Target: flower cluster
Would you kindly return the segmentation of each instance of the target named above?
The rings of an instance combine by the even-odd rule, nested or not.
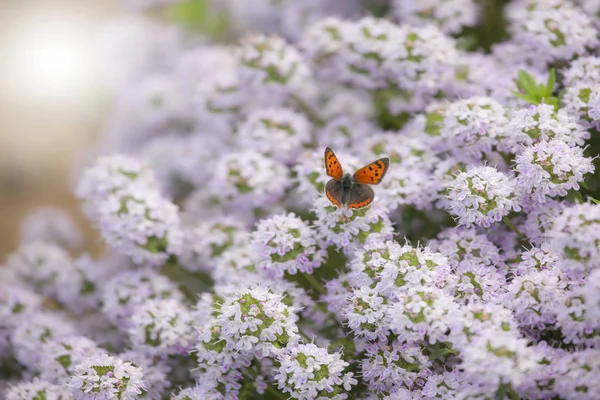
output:
[[[115,99],[114,112],[99,135],[98,147],[80,162],[73,191],[103,244],[93,249],[67,213],[50,207],[34,211],[22,224],[19,244],[0,267],[0,399],[158,400],[323,399],[600,399],[600,208],[600,178],[595,175],[600,146],[600,75],[598,2],[579,0],[517,0],[489,2],[470,0],[221,1],[123,0],[124,7],[137,17],[109,25],[102,41],[106,60],[122,60],[103,67]],[[356,171],[385,156],[390,163],[380,184],[367,186]],[[324,165],[324,148],[334,149],[345,177],[338,187],[339,174]],[[338,194],[347,204],[334,204]]]

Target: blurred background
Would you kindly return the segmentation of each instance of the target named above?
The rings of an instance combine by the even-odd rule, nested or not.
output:
[[[71,194],[72,183],[70,175],[78,156],[93,140],[110,110],[110,97],[100,78],[102,74],[97,68],[95,48],[99,30],[103,24],[123,12],[116,0],[0,0],[0,261],[17,246],[20,221],[29,213],[39,207],[48,205],[66,209],[89,235],[91,231],[79,211],[77,203]]]

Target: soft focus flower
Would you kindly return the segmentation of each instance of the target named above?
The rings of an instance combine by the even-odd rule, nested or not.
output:
[[[318,268],[324,261],[326,253],[318,244],[316,238],[316,232],[303,221],[292,213],[287,215],[276,215],[259,223],[252,235],[251,243],[258,257],[257,263],[266,270],[271,271],[277,276],[282,276],[286,272],[293,275],[299,272],[312,274],[314,268]]]
[[[69,400],[74,398],[63,385],[54,384],[47,381],[42,380],[38,378],[34,378],[32,382],[21,382],[15,385],[9,386],[5,394],[7,400],[17,400],[52,399]]]
[[[206,270],[212,270],[218,262],[222,255],[230,249],[235,249],[247,243],[249,235],[244,224],[234,218],[227,217],[215,219],[211,222],[207,221],[196,224],[194,223],[184,228],[184,251],[180,259],[183,267],[191,271]]]
[[[156,190],[141,186],[134,185],[110,195],[98,205],[98,221],[101,233],[107,242],[116,250],[132,258],[135,263],[148,263],[155,266],[163,265],[169,258],[181,254],[183,237],[180,219],[177,206],[160,195]]]
[[[466,347],[462,353],[463,357],[462,365],[467,376],[474,382],[480,385],[491,393],[495,392],[498,387],[503,384],[517,385],[521,383],[528,372],[536,368],[539,355],[533,349],[527,346],[527,340],[517,337],[516,332],[491,330],[487,329],[476,336],[470,346]]]
[[[99,158],[93,166],[87,169],[81,178],[75,190],[75,194],[80,200],[84,202],[84,209],[91,218],[95,219],[99,211],[99,203],[104,201],[108,196],[130,186],[145,187],[149,190],[157,188],[158,184],[153,172],[145,165],[133,158],[122,155],[113,155],[111,156]]]
[[[401,0],[395,0],[392,2],[395,15],[400,22],[415,25],[425,25],[429,23],[436,25],[445,33],[453,34],[458,32],[463,28],[475,25],[477,21],[479,12],[478,4],[472,0],[430,0],[416,3],[411,1]]]
[[[311,71],[296,48],[277,36],[250,35],[244,38],[241,43],[238,56],[239,60],[238,74],[241,86],[268,104],[275,102],[279,103],[286,100],[291,96],[297,96],[304,97],[304,92],[310,84]]]
[[[587,347],[597,347],[600,343],[600,321],[593,318],[596,312],[591,310],[594,304],[588,302],[585,293],[586,287],[579,285],[575,285],[564,292],[556,309],[557,317],[557,325],[560,329],[565,342],[577,345],[584,345]],[[590,318],[590,312],[592,313]]]
[[[560,215],[556,217],[549,233],[551,248],[565,259],[561,267],[573,274],[578,274],[585,271],[589,271],[600,267],[599,251],[600,233],[596,228],[598,223],[600,223],[600,206],[594,204],[584,203],[565,208]]]
[[[47,207],[39,209],[34,212],[25,219],[21,226],[21,240],[24,242],[43,242],[56,244],[71,249],[77,248],[82,242],[81,233],[72,218],[64,211],[60,209]]]
[[[157,354],[166,355],[187,353],[188,349],[192,346],[194,338],[193,321],[193,314],[180,302],[171,298],[165,299],[147,300],[131,315],[131,326],[128,330],[133,349],[152,355]]]
[[[105,351],[97,346],[95,342],[83,336],[70,336],[66,337],[58,337],[42,345],[40,363],[41,378],[46,381],[56,383],[61,383],[66,381],[70,375],[74,373],[75,366],[85,361],[90,357],[96,356]]]
[[[172,281],[152,270],[139,270],[135,271],[124,271],[116,275],[106,283],[103,289],[102,299],[103,311],[108,319],[119,326],[126,328],[131,324],[131,317],[135,311],[141,308],[146,301],[156,299],[167,299],[182,300],[183,296],[177,287]]]
[[[152,400],[325,399],[402,400],[519,398],[528,399],[600,399],[600,261],[600,182],[595,169],[600,148],[600,72],[598,0],[515,0],[495,3],[470,0],[276,0],[121,0],[128,16],[108,25],[100,40],[99,67],[114,103],[94,145],[81,155],[72,171],[73,191],[99,240],[88,240],[64,211],[46,207],[29,214],[21,226],[20,240],[0,267],[0,398],[38,400]],[[334,148],[347,175],[384,156],[390,165],[367,207],[357,209],[331,204],[324,192],[329,179],[322,150]]]
[[[286,188],[290,185],[288,168],[283,164],[249,149],[243,151],[227,154],[215,163],[212,179],[209,184],[212,192],[217,200],[227,207],[237,209],[235,213],[252,211],[256,209],[269,209],[283,197]]]
[[[499,143],[504,135],[508,121],[504,107],[492,98],[482,97],[474,97],[469,99],[461,100],[447,105],[444,113],[445,117],[440,127],[440,133],[450,149],[454,157],[464,162],[481,159],[484,154],[491,152],[493,147]]]
[[[40,366],[40,361],[42,357],[42,349],[45,344],[53,340],[61,339],[68,336],[72,336],[76,334],[75,328],[71,322],[62,314],[45,311],[39,311],[34,313],[29,313],[17,322],[11,334],[10,339],[16,359],[19,363],[32,371],[37,371]]]
[[[302,150],[303,146],[307,145],[312,139],[312,128],[306,117],[289,109],[281,108],[266,108],[253,111],[238,129],[237,134],[241,148],[252,148],[265,155],[286,163],[292,163]]]
[[[574,59],[579,55],[585,54],[586,50],[598,46],[598,38],[593,27],[591,18],[571,2],[562,0],[519,0],[510,4],[506,11],[510,29],[515,40],[522,45],[524,51],[549,62]]]

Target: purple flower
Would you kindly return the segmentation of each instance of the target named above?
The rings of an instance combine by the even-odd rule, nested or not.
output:
[[[33,381],[28,382],[26,381],[9,386],[5,394],[4,392],[6,400],[41,399],[46,399],[69,400],[73,398],[66,387],[60,384],[55,384],[38,378],[34,378]]]
[[[473,340],[461,353],[463,361],[461,366],[470,381],[476,383],[489,393],[494,393],[500,385],[505,384],[519,385],[529,371],[533,370],[537,367],[539,356],[532,347],[528,347],[527,341],[519,336],[517,332],[491,329],[487,329],[480,332]]]
[[[499,103],[490,97],[474,97],[469,99],[461,100],[448,104],[445,109],[443,122],[440,128],[440,133],[454,157],[464,162],[480,160],[484,154],[492,151],[493,146],[497,145],[504,135],[508,121],[505,108]]]
[[[422,383],[430,377],[432,368],[432,362],[423,352],[423,348],[416,343],[406,342],[402,342],[398,340],[394,340],[389,344],[385,341],[374,342],[367,345],[365,357],[361,363],[362,378],[368,385],[369,389],[378,394],[392,393],[403,387],[410,387],[419,386],[419,379]]]
[[[183,300],[183,295],[172,281],[152,270],[144,269],[145,270],[123,271],[117,274],[107,281],[103,287],[102,302],[102,310],[110,321],[119,326],[126,328],[130,326],[131,322],[131,317],[135,311],[142,307],[146,301],[156,299],[166,299]]]
[[[543,141],[524,149],[516,158],[517,183],[526,193],[531,195],[534,201],[544,203],[550,197],[565,197],[569,189],[579,190],[579,182],[584,181],[584,175],[595,171],[592,159],[584,157],[582,147],[569,147],[566,143],[559,140],[553,140],[549,142]]]
[[[68,253],[56,244],[52,244],[40,242],[24,243],[17,251],[9,256],[7,262],[7,269],[5,273],[8,281],[24,284],[42,295],[51,297],[56,299],[65,285],[71,285],[76,278],[77,272],[73,261]]]
[[[415,287],[433,285],[440,288],[452,287],[454,282],[450,274],[450,264],[448,258],[438,253],[432,252],[429,248],[413,247],[407,244],[402,246],[392,239],[384,242],[376,241],[368,243],[364,248],[356,251],[350,264],[351,272],[349,278],[350,283],[357,289],[371,287],[386,298],[395,299],[398,293],[407,293]]]
[[[600,396],[600,384],[595,377],[600,369],[600,351],[596,348],[589,348],[567,354],[559,360],[558,367],[561,374],[556,380],[556,392],[558,396],[566,398],[571,398],[575,400],[583,400]]]
[[[348,399],[346,392],[351,391],[352,385],[358,384],[352,372],[343,372],[350,365],[342,359],[342,354],[336,352],[331,354],[324,348],[320,348],[313,343],[288,346],[278,358],[279,366],[274,377],[279,389],[284,393],[288,393],[292,396],[298,398],[317,398],[325,396],[334,391],[339,399]],[[316,370],[320,373],[315,374]]]
[[[537,57],[549,63],[559,61],[567,61],[586,53],[587,49],[598,46],[598,38],[595,32],[592,18],[572,3],[559,0],[524,0],[511,3],[506,12],[510,30],[514,40],[521,44],[524,52],[529,52],[532,57]]]
[[[600,221],[600,205],[585,203],[565,208],[559,216],[555,219],[551,229],[548,234],[551,248],[559,254],[564,260],[561,265],[570,276],[578,276],[583,273],[600,267],[600,248],[597,246],[600,239],[600,232],[597,228]]]
[[[452,41],[432,26],[420,27],[399,26],[382,19],[367,17],[355,22],[337,20],[332,18],[320,21],[308,29],[303,40],[303,46],[308,56],[313,62],[316,73],[322,77],[368,89],[383,88],[394,82],[402,89],[421,94],[432,95],[434,91],[434,83],[449,72],[457,58],[457,52]]]
[[[69,380],[68,385],[73,395],[77,399],[82,399],[88,397],[90,393],[95,393],[95,396],[102,396],[107,398],[116,397],[125,400],[134,400],[146,392],[146,386],[142,369],[131,363],[104,353],[100,355],[90,357],[81,363],[75,366],[74,371]]]
[[[389,324],[387,312],[386,313],[388,300],[377,291],[378,290],[363,286],[354,290],[347,299],[345,307],[340,312],[347,322],[347,326],[357,336],[370,340],[384,340],[389,333]]]
[[[293,275],[298,272],[310,274],[324,262],[327,252],[321,248],[317,241],[316,233],[306,222],[291,213],[286,215],[275,215],[260,222],[251,236],[251,245],[258,256],[257,265],[272,273],[276,276],[282,276],[286,272]]]
[[[312,128],[307,118],[303,115],[286,108],[263,108],[252,111],[240,126],[236,134],[240,147],[244,149],[253,149],[264,155],[289,164],[294,162],[304,146],[310,142],[312,137]]]
[[[189,271],[208,271],[213,270],[218,263],[221,257],[230,249],[242,247],[249,241],[249,234],[244,224],[235,218],[229,217],[222,218],[214,218],[213,221],[207,221],[199,223],[194,223],[184,228],[184,240],[183,253],[180,259],[182,266]]]
[[[11,332],[10,342],[12,343],[14,354],[18,362],[33,372],[39,371],[42,354],[41,352],[44,345],[53,340],[59,339],[76,334],[74,326],[63,313],[44,311],[37,312],[28,314],[19,320]]]
[[[321,196],[315,201],[313,211],[317,216],[315,223],[315,227],[320,237],[327,245],[331,245],[348,250],[354,248],[364,245],[369,239],[376,240],[389,239],[392,235],[392,224],[387,215],[387,209],[385,205],[377,201],[377,197],[372,205],[366,208],[357,210],[345,208],[339,208],[331,204],[325,196]]]
[[[102,157],[97,160],[94,165],[86,170],[80,180],[75,190],[75,194],[79,200],[84,202],[83,208],[92,219],[97,219],[99,210],[99,203],[105,201],[109,195],[134,185],[138,187],[147,187],[149,191],[158,189],[158,183],[152,171],[149,167],[135,159],[122,155],[111,155],[113,156]]]
[[[260,209],[267,210],[281,200],[287,187],[290,186],[289,169],[283,164],[250,149],[238,152],[234,152],[224,155],[215,163],[212,178],[209,183],[210,189],[216,200],[228,209],[235,209],[234,213],[245,213]]]
[[[544,270],[540,271],[534,271],[514,278],[508,287],[504,302],[504,304],[514,310],[516,318],[520,325],[535,327],[541,330],[552,326],[556,321],[556,313],[558,306],[563,299],[565,289],[566,285],[555,271]]]
[[[593,318],[597,311],[590,311],[594,305],[586,300],[586,290],[585,286],[579,285],[572,285],[569,289],[565,291],[556,309],[557,318],[556,325],[561,331],[565,343],[570,343],[574,345],[582,345],[586,347],[597,347],[600,343],[600,320]]]
[[[387,308],[389,325],[390,329],[402,341],[421,341],[426,340],[431,344],[438,342],[445,342],[448,338],[449,325],[450,320],[449,316],[458,306],[451,297],[436,289],[426,286],[418,286],[405,293],[399,293],[396,301]]]
[[[453,182],[448,185],[448,197],[449,201],[448,210],[457,217],[460,225],[470,226],[475,225],[487,227],[496,222],[500,221],[513,210],[520,211],[519,199],[516,186],[513,179],[491,167],[471,167],[467,172],[462,172],[458,174]]]
[[[145,264],[153,266],[161,266],[171,257],[180,255],[182,251],[183,237],[178,207],[170,201],[161,196],[157,190],[143,185],[134,184],[111,194],[98,204],[98,222],[101,234],[108,244],[117,251],[130,257],[137,264]]]
[[[283,301],[283,296],[264,287],[258,286],[250,289],[239,289],[224,299],[217,316],[217,320],[221,328],[221,339],[225,341],[227,348],[237,352],[254,354],[260,358],[277,356],[287,343],[294,343],[298,341],[298,336],[296,323],[298,318],[294,307],[287,306]]]
[[[21,225],[21,242],[43,242],[55,244],[71,249],[75,249],[82,244],[82,240],[81,233],[73,220],[68,213],[60,209],[56,208],[47,207],[38,209],[27,217]]]
[[[394,14],[400,22],[412,25],[424,25],[431,24],[435,25],[445,33],[452,34],[460,32],[463,28],[475,25],[478,21],[479,13],[479,8],[475,1],[471,0],[430,0],[419,2],[413,2],[409,0],[394,0],[392,3]]]
[[[506,151],[517,153],[521,152],[525,146],[529,146],[544,141],[560,140],[571,146],[580,146],[584,144],[584,140],[590,138],[590,133],[571,116],[566,110],[562,109],[556,112],[553,106],[544,104],[514,110],[510,116],[510,121],[506,131],[506,138],[500,142],[500,148]]]
[[[311,84],[311,71],[298,50],[277,36],[251,35],[242,39],[238,51],[238,77],[240,86],[252,93],[267,104],[279,104],[292,96],[305,97],[305,92]]]
[[[172,298],[147,300],[134,311],[130,320],[130,326],[127,331],[133,349],[146,354],[165,358],[171,355],[186,354],[192,346],[195,336],[193,326],[193,314],[181,301]]]
[[[43,345],[40,352],[40,376],[43,380],[59,384],[67,381],[70,375],[74,373],[74,367],[90,358],[98,355],[106,351],[97,346],[95,342],[83,336],[68,336],[66,337],[57,337]]]
[[[220,400],[224,397],[220,392],[213,388],[208,387],[200,385],[180,390],[177,394],[172,395],[172,400]]]

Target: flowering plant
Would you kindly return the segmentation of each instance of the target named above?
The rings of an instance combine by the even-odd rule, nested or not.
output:
[[[50,208],[34,213],[23,223],[22,242],[0,270],[0,325],[1,397],[8,399],[150,399],[154,400],[247,399],[594,399],[600,399],[600,179],[594,174],[600,150],[600,70],[600,2],[580,0],[520,0],[479,2],[474,0],[364,1],[122,0],[138,16],[110,25],[105,34],[106,65],[117,106],[95,152],[76,173],[75,195],[107,246],[99,257],[86,254],[82,235],[66,213]],[[328,181],[322,151],[331,145],[348,173],[375,159],[390,158],[386,174],[367,207],[355,208],[333,204],[324,192]]]

